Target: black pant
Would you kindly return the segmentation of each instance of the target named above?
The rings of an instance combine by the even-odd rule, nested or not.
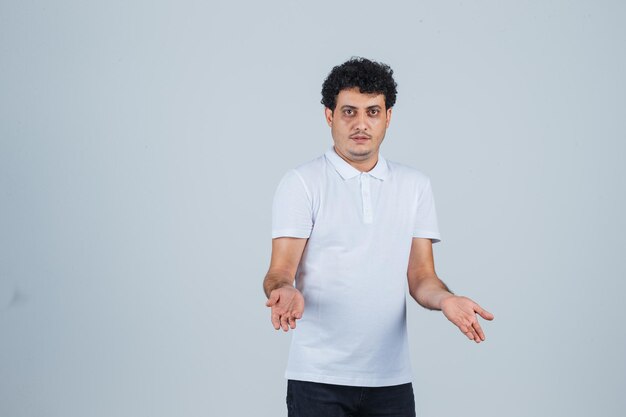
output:
[[[288,417],[416,417],[414,395],[411,383],[381,387],[360,387],[328,384],[294,380],[288,380],[286,403],[287,401]]]

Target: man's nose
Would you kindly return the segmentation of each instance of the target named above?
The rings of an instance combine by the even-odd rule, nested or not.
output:
[[[359,114],[358,112],[355,122],[355,129],[360,130],[367,130],[368,126],[367,122],[368,122],[366,113],[364,112],[360,112]]]

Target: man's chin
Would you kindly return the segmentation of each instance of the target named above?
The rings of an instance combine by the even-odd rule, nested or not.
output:
[[[355,149],[350,148],[348,151],[351,157],[356,160],[364,160],[370,157],[372,153],[372,149]]]
[[[369,148],[370,147],[355,145],[357,146],[352,146],[348,147],[347,151],[353,156],[356,157],[367,157],[371,155],[373,150]]]

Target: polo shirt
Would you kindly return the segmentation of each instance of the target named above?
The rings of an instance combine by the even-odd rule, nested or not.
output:
[[[412,376],[406,325],[407,268],[413,237],[429,238],[434,243],[440,241],[434,200],[429,177],[412,167],[386,160],[379,152],[377,164],[368,172],[361,172],[342,159],[331,146],[325,154],[286,172],[276,189],[272,205],[272,237],[308,238],[295,277],[295,284],[305,299],[304,313],[293,331],[285,378],[290,379],[353,386],[388,386],[411,382]]]

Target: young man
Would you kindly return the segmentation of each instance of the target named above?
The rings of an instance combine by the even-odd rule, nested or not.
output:
[[[440,241],[434,201],[429,178],[418,170],[386,159],[379,153],[396,99],[396,86],[392,71],[387,65],[362,58],[354,58],[332,69],[323,85],[322,92],[326,121],[331,129],[334,145],[321,156],[287,172],[280,181],[273,200],[271,263],[263,284],[274,329],[294,330],[286,374],[288,380],[287,404],[290,417],[382,415],[415,416],[415,410],[406,326],[406,285],[414,299],[425,308],[441,311],[468,339],[479,343],[486,340],[476,315],[492,321],[493,315],[468,298],[454,295],[435,273],[432,244]]]

